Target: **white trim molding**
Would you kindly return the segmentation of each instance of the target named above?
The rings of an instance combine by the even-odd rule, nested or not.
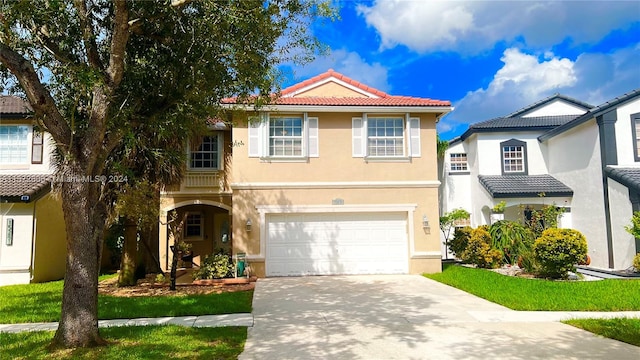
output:
[[[368,189],[397,188],[438,188],[440,185],[440,181],[434,180],[419,180],[415,181],[355,181],[333,182],[258,182],[232,183],[231,188],[235,190],[251,190],[274,189],[330,189],[334,188],[347,189],[357,189],[355,188]]]

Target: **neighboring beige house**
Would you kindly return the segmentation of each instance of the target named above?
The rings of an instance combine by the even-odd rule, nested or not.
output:
[[[220,251],[246,254],[254,273],[260,277],[337,274],[376,274],[437,272],[441,270],[441,256],[438,223],[438,182],[436,148],[436,122],[453,108],[449,101],[389,95],[330,70],[322,74],[283,90],[276,103],[257,112],[228,100],[225,104],[233,115],[231,130],[221,123],[211,125],[211,134],[193,142],[188,150],[188,172],[181,186],[163,192],[161,201],[160,252],[161,266],[169,269],[172,240],[166,226],[167,212],[177,209],[181,219],[186,211],[185,240],[193,244],[193,255],[197,257]]]
[[[53,170],[50,159],[50,154],[53,149],[51,137],[34,129],[34,122],[31,109],[27,102],[15,96],[0,96],[0,285],[22,284],[60,279],[64,277],[66,246],[66,236],[61,201],[50,193]]]

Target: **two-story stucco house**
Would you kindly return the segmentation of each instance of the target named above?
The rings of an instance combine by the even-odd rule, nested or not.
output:
[[[633,237],[624,231],[624,226],[629,224],[633,210],[639,209],[637,196],[640,170],[640,162],[636,156],[635,119],[640,111],[640,91],[636,90],[596,107],[562,95],[554,95],[504,117],[473,124],[458,138],[452,140],[445,156],[442,175],[442,214],[457,208],[463,208],[471,213],[470,224],[474,226],[495,222],[491,209],[501,201],[507,202],[503,217],[510,220],[524,220],[529,209],[554,204],[565,209],[558,226],[580,230],[587,238],[592,267],[624,269],[630,266],[632,258],[640,248]]]
[[[193,244],[194,256],[202,256],[222,249],[245,254],[257,276],[284,276],[338,274],[411,273],[440,272],[440,242],[438,228],[438,182],[436,148],[436,123],[440,117],[452,110],[450,102],[430,99],[389,95],[330,70],[322,74],[283,90],[275,103],[257,111],[228,99],[225,104],[233,115],[231,130],[220,124],[214,124],[209,135],[192,143],[189,149],[189,171],[181,186],[164,192],[161,203],[163,214],[174,209],[187,214],[184,232],[185,240]],[[166,225],[160,225],[160,245],[161,265],[168,269],[171,240]]]
[[[37,130],[29,104],[20,98],[12,96],[0,96],[0,285],[20,284],[60,279],[64,277],[66,249],[66,234],[61,204],[60,200],[50,193],[53,170],[51,162],[52,141],[50,135]]]

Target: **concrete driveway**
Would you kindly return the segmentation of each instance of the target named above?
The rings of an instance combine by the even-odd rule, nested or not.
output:
[[[239,359],[496,359],[640,359],[640,348],[620,342],[599,337],[567,325],[551,321],[556,314],[528,312],[516,312],[453,288],[416,275],[383,276],[334,276],[260,279],[256,286],[253,305],[254,326],[249,328],[247,343]]]

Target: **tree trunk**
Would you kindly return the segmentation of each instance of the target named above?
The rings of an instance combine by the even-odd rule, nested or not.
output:
[[[143,260],[145,267],[146,273],[162,273],[162,272],[159,260],[159,246],[158,242],[159,237],[158,224],[154,226],[141,232],[141,238],[140,240],[145,250],[143,253]]]
[[[124,223],[125,228],[123,249],[118,280],[118,286],[134,286],[137,282],[136,276],[137,258],[137,222],[133,219],[126,216]]]
[[[178,256],[178,252],[175,245],[170,247],[171,250],[173,255],[172,256],[172,260],[170,272],[170,288],[171,292],[176,290],[177,270]]]
[[[99,194],[100,184],[84,179],[66,179],[61,184],[61,192],[64,216],[67,235],[67,246],[66,269],[62,299],[62,305],[60,322],[52,344],[67,347],[87,347],[101,345],[105,343],[100,336],[98,326],[98,280],[100,259],[106,215],[106,210],[99,200]]]

